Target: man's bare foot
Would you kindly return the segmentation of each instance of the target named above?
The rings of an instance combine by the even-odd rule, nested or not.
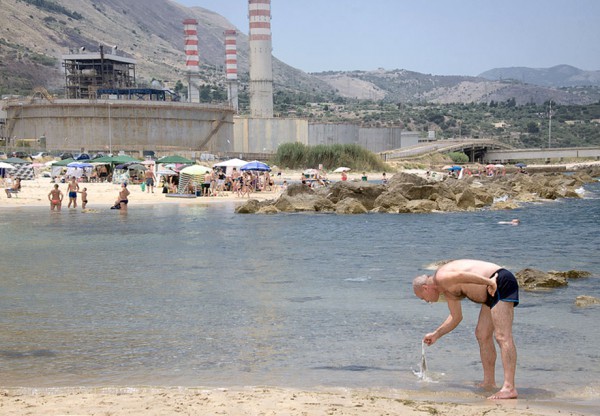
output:
[[[514,389],[505,389],[503,388],[495,394],[487,398],[492,400],[501,399],[516,399],[518,396],[517,390],[513,388]]]
[[[494,383],[480,382],[482,383],[477,384],[478,387],[487,391],[490,391],[495,390],[498,388],[496,384]]]

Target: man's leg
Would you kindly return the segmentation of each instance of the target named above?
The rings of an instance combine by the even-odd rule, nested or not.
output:
[[[497,356],[493,338],[494,326],[490,309],[487,305],[482,305],[481,308],[478,322],[475,333],[477,339],[479,344],[484,377],[481,387],[486,388],[496,388],[495,377],[495,364]]]
[[[514,306],[513,302],[508,302],[500,301],[491,311],[493,323],[495,329],[494,333],[496,340],[500,347],[504,374],[504,382],[500,391],[489,398],[493,399],[509,399],[517,397],[517,391],[515,385],[515,378],[517,354],[512,332],[512,327],[514,315]]]

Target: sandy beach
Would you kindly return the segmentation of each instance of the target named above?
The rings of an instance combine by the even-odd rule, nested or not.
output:
[[[4,415],[33,415],[56,416],[62,415],[143,416],[180,414],[185,415],[226,415],[235,416],[258,415],[331,415],[349,416],[360,415],[397,415],[401,416],[424,415],[472,416],[479,415],[501,416],[532,415],[591,415],[595,413],[558,403],[535,404],[526,400],[490,401],[471,396],[448,398],[432,396],[426,397],[421,393],[397,390],[373,390],[340,388],[316,391],[269,387],[246,387],[227,389],[132,388],[76,389],[38,392],[32,389],[26,391],[4,390],[0,395],[0,412]]]
[[[172,414],[195,415],[401,415],[505,415],[596,415],[598,407],[584,406],[556,399],[544,400],[529,399],[526,390],[519,400],[487,401],[482,393],[470,391],[455,393],[437,393],[429,390],[413,391],[394,389],[312,388],[302,390],[272,386],[212,388],[145,387],[137,386],[95,388],[3,388],[0,381],[0,415],[100,415],[104,416],[123,415],[168,415]],[[154,194],[143,191],[139,185],[130,185],[130,210],[135,210],[136,205],[173,204],[197,205],[247,201],[228,192],[224,196],[192,198],[169,198],[156,189]],[[40,177],[31,181],[24,181],[21,193],[8,199],[3,191],[0,195],[0,208],[49,207],[48,194],[53,186],[49,178]],[[88,213],[109,209],[116,199],[120,185],[109,183],[81,183],[79,187],[88,189]],[[275,199],[280,193],[279,189],[268,192],[255,192],[249,197],[257,199]],[[300,172],[285,172],[281,180],[299,180]],[[63,211],[67,211],[66,184],[59,184],[64,196]],[[380,173],[369,173],[369,179],[380,179]],[[359,180],[360,172],[348,176],[350,180]],[[330,180],[340,180],[336,175],[330,175]]]

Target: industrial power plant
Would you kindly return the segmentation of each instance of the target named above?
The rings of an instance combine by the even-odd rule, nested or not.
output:
[[[261,155],[265,157],[276,152],[279,144],[297,142],[307,145],[357,144],[372,152],[381,152],[418,144],[419,133],[404,131],[399,127],[365,128],[352,124],[331,124],[310,122],[306,119],[274,117],[271,12],[271,0],[248,0],[249,36],[249,81],[250,115],[239,116],[237,50],[237,30],[226,30],[223,34],[224,75],[228,101],[215,105],[200,102],[200,54],[196,19],[182,21],[188,99],[158,84],[145,89],[136,87],[136,61],[120,52],[117,45],[100,45],[95,52],[77,48],[62,56],[65,80],[65,98],[58,99],[51,96],[42,88],[37,88],[31,97],[7,100],[0,112],[0,135],[6,148],[24,145],[51,151],[124,152],[133,154],[151,151],[158,153],[177,152],[197,156],[203,153],[229,155]]]

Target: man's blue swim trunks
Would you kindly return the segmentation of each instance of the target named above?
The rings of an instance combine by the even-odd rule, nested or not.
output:
[[[487,297],[485,304],[491,308],[492,308],[500,301],[513,302],[516,307],[519,303],[518,283],[514,275],[508,270],[502,268],[493,274],[498,274],[497,281],[497,289],[494,297],[487,293]]]

